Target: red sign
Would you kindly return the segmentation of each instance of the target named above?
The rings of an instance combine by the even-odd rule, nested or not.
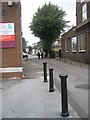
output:
[[[0,48],[8,48],[15,47],[15,41],[14,28],[14,23],[0,23]]]

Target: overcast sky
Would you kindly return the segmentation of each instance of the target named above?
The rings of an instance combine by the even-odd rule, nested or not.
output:
[[[28,45],[33,45],[31,44],[35,43],[39,41],[39,38],[35,37],[33,37],[35,36],[31,34],[32,30],[31,32],[29,28],[28,27],[30,22],[31,24],[32,18],[34,14],[37,10],[39,6],[42,7],[45,3],[49,3],[50,2],[55,5],[59,5],[58,6],[63,8],[64,11],[66,11],[67,15],[65,19],[71,21],[69,24],[69,25],[73,25],[76,21],[76,11],[75,13],[76,7],[76,0],[66,0],[68,1],[64,0],[21,0],[22,10],[22,24],[23,36],[26,40],[27,42],[28,40]]]

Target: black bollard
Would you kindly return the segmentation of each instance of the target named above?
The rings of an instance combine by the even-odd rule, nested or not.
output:
[[[62,103],[62,110],[61,114],[64,118],[65,117],[69,116],[68,108],[68,104],[67,93],[67,79],[68,75],[62,74],[59,75],[59,76],[61,79],[61,97],[62,101],[61,99]]]
[[[44,82],[47,82],[47,62],[44,62],[43,64],[44,76]]]
[[[49,92],[54,92],[54,87],[53,82],[53,68],[51,69],[50,67],[49,69]]]

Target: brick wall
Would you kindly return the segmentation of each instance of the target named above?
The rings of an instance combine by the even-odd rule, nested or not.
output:
[[[6,48],[2,49],[2,67],[5,68],[9,68],[14,67],[12,68],[17,67],[22,67],[22,61],[21,46],[21,31],[20,26],[21,22],[20,24],[21,10],[21,6],[19,2],[18,4],[11,7],[9,7],[7,2],[3,2],[2,5],[2,10],[6,11],[5,12],[5,15],[2,16],[2,23],[14,23],[15,35],[15,47],[13,48]],[[3,73],[2,75],[4,79],[16,77],[20,79],[22,79],[22,72],[17,72],[13,73]]]
[[[72,58],[72,47],[71,43],[72,41],[72,37],[75,37],[76,35],[76,31],[75,30],[71,30],[69,31],[63,35],[62,34],[61,43],[62,47],[63,57],[70,59]],[[65,47],[65,41],[68,40],[68,52],[66,52]]]
[[[82,7],[80,2],[76,2],[76,15],[77,25],[81,23],[82,21]]]
[[[89,49],[88,51],[89,47],[89,44],[88,46],[89,42],[87,42],[88,41],[87,34],[87,26],[84,26],[84,27],[80,29],[77,31],[73,30],[69,31],[63,35],[61,40],[62,42],[62,47],[63,57],[69,59],[74,60],[72,61],[84,62],[88,62],[88,57],[89,53],[88,55],[89,51],[88,53]],[[78,39],[77,40],[77,51],[76,52],[72,52],[72,37],[75,37],[76,35],[77,39],[79,34],[82,34],[80,33],[85,33],[86,35],[86,47],[86,51],[80,52],[78,50]],[[65,51],[65,41],[68,40],[68,52]]]
[[[88,32],[88,29],[90,29],[90,25],[89,27],[90,22],[88,25],[88,23],[86,24],[83,25],[83,24],[82,25],[81,27],[76,30],[76,36],[78,36],[80,34],[85,33],[86,38],[85,36],[86,46],[86,51],[84,52],[79,52],[77,53],[77,57],[79,61],[82,60],[82,62],[86,62],[90,63],[89,60],[89,53],[88,55],[89,51],[90,45],[89,47],[90,35],[89,37],[90,32]],[[86,21],[82,22],[82,5],[86,3],[82,2],[84,3],[77,2],[76,5],[76,12],[77,22],[77,26],[81,24],[82,23],[83,23]],[[90,19],[90,2],[86,2],[87,6],[87,19]]]
[[[87,45],[88,47],[87,54],[88,60],[89,65],[90,63],[90,32],[87,33],[88,39]],[[90,25],[89,26],[90,28]]]
[[[87,17],[90,18],[90,0],[87,5]]]
[[[76,14],[77,20],[76,18],[77,22],[77,25],[81,23],[82,21],[82,7],[84,3],[85,5],[84,1],[83,3],[79,2],[76,2]],[[90,18],[90,2],[86,2],[87,6],[87,19]]]
[[[75,61],[90,63],[90,23],[82,24],[80,23],[84,23],[82,21],[82,6],[84,3],[81,4],[81,2],[76,2],[76,14],[77,22],[77,26],[78,26],[80,27],[76,27],[76,31],[70,30],[66,33],[63,35],[62,36],[62,40],[61,38],[62,44],[63,57],[66,58],[71,59]],[[78,48],[78,35],[83,34],[81,33],[85,33],[85,51],[79,51]],[[77,38],[77,50],[76,52],[72,52],[72,44],[71,46],[72,37],[73,37],[76,36]],[[87,5],[87,18],[90,19],[90,2],[86,3]],[[65,41],[68,40],[68,46],[69,48],[67,53],[65,50]],[[79,25],[81,24],[82,26]]]

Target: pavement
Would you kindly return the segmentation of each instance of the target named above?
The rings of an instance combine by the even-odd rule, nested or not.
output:
[[[0,78],[0,120],[2,116],[2,82]]]
[[[26,67],[31,67],[30,68],[28,73],[30,77],[31,74],[31,78],[28,79],[18,80],[2,81],[2,117],[5,118],[62,118],[66,119],[63,117],[61,115],[62,110],[61,103],[61,95],[60,93],[54,85],[55,92],[49,92],[49,82],[45,83],[43,82],[44,80],[43,75],[43,71],[42,67],[41,67],[35,63],[31,62],[33,61],[31,60],[27,63],[30,64]],[[68,104],[68,108],[69,116],[65,118],[80,118],[79,117],[73,108]],[[25,60],[24,62],[24,66],[26,64]],[[23,70],[25,71],[26,68]],[[49,75],[48,78],[49,80]]]

